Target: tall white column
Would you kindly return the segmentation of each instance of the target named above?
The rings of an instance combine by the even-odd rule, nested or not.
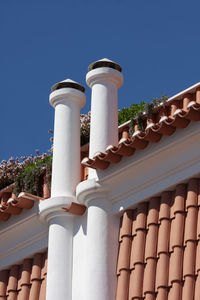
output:
[[[47,283],[47,300],[72,300],[72,275],[73,223],[73,215],[64,212],[62,208],[69,208],[75,199],[75,190],[76,186],[80,181],[80,109],[85,103],[84,88],[75,82],[68,79],[53,86],[50,96],[50,103],[55,109],[54,135],[53,158],[52,173],[51,198],[40,202],[39,206],[40,212],[40,216],[49,223],[48,258]]]
[[[118,141],[118,88],[122,86],[123,81],[123,77],[121,71],[121,67],[117,64],[107,59],[103,59],[94,63],[90,65],[88,69],[89,71],[86,76],[86,81],[88,86],[92,88],[91,105],[91,113],[90,136],[90,143],[89,156],[93,157],[96,152],[105,152],[106,148],[111,144],[117,147]]]
[[[118,242],[119,218],[112,215],[112,204],[109,200],[109,187],[100,186],[96,180],[94,174],[95,170],[89,170],[89,180],[79,184],[77,188],[77,199],[88,206],[87,219],[87,227],[85,269],[85,286],[83,300],[114,300],[115,298],[117,276],[116,275],[116,270]],[[122,85],[123,79],[121,72],[121,67],[117,64],[111,61],[104,59],[89,66],[89,71],[86,77],[87,84],[92,88],[90,138],[90,143],[89,156],[92,157],[98,151],[104,152],[109,144],[118,145],[118,88]]]
[[[116,291],[116,268],[118,245],[118,235],[119,225],[118,218],[112,215],[111,209],[111,205],[106,198],[99,198],[101,199],[96,199],[90,202],[88,206],[87,238],[87,254],[90,261],[87,267],[88,269],[86,275],[86,284],[84,296],[84,300],[114,300]]]
[[[55,109],[54,134],[53,155],[52,176],[51,197],[69,196],[74,195],[75,189],[80,180],[80,108],[84,106],[85,102],[85,96],[83,93],[83,87],[82,87],[69,79],[58,84],[53,87],[54,91],[50,95],[50,103]],[[60,89],[54,89],[60,86]],[[81,87],[78,90],[77,87]]]
[[[72,265],[73,255],[72,251],[73,241],[72,239],[73,235],[73,215],[67,215],[61,212],[58,216],[53,215],[52,220],[50,217],[49,224],[49,230],[48,253],[48,264],[47,281],[46,300],[52,300],[58,299],[65,300],[72,299]]]
[[[118,217],[112,214],[112,205],[109,199],[109,192],[108,187],[100,186],[93,178],[80,183],[77,187],[77,198],[80,203],[87,205],[88,208],[87,213],[87,228],[84,263],[82,267],[84,270],[84,287],[82,295],[82,300],[115,300],[116,286],[117,281],[116,270],[118,247],[119,221],[120,221]]]

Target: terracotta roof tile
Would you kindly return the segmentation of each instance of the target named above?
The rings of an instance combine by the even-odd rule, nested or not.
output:
[[[159,256],[158,263],[157,261],[156,279],[156,290],[158,290],[162,288],[167,289],[168,289],[168,281],[169,263],[169,254],[167,253],[161,253]]]
[[[188,276],[194,276],[195,274],[195,268],[196,250],[196,241],[187,241],[187,243],[184,251],[183,268],[183,277]]]
[[[200,242],[199,240],[197,244],[196,255],[196,266],[195,271],[196,269],[196,274],[200,273]]]
[[[4,270],[0,271],[0,299],[7,299],[6,294],[7,287],[9,276],[9,270]]]
[[[129,294],[129,298],[130,300],[135,299],[139,300],[143,299],[143,284],[144,268],[144,264],[138,264],[134,266],[136,267],[132,270],[130,277]]]
[[[8,299],[14,299],[14,295],[17,295],[17,285],[18,281],[19,265],[13,265],[11,268],[9,276],[8,286],[7,287],[7,291]]]
[[[45,290],[46,280],[47,253],[38,253],[34,255],[33,259],[24,259],[23,263],[18,265],[14,265],[8,270],[4,270],[0,271],[0,299],[19,300],[45,300],[45,296],[46,292]]]
[[[143,149],[147,147],[149,142],[156,143],[160,141],[163,135],[169,136],[173,134],[177,128],[186,128],[191,121],[200,121],[200,94],[199,87],[191,87],[189,92],[182,93],[177,95],[169,100],[163,107],[162,105],[155,109],[151,118],[148,120],[144,114],[144,120],[146,123],[144,133],[138,130],[137,126],[134,128],[136,129],[133,135],[129,136],[127,127],[131,124],[125,124],[123,129],[123,124],[119,129],[119,143],[117,147],[110,145],[105,151],[105,153],[97,153],[94,157],[89,159],[85,157],[82,161],[82,166],[98,169],[107,169],[110,163],[116,163],[120,161],[123,156],[133,155],[136,149]]]
[[[194,298],[194,300],[199,300],[200,298],[200,277],[198,274],[198,276],[195,283]]]
[[[162,287],[158,289],[156,300],[167,300],[168,298],[168,290],[169,289],[165,288]]]
[[[183,245],[183,241],[184,227],[185,215],[182,213],[177,213],[174,219],[171,220],[171,224],[170,239],[170,251],[174,251],[172,250],[176,247],[182,247]]]
[[[181,282],[182,280],[182,273],[183,255],[183,247],[175,247],[173,250],[173,251],[170,256],[169,273],[169,286],[173,284],[175,282]]]
[[[147,261],[144,272],[143,292],[143,293],[146,297],[147,294],[153,294],[155,297],[155,282],[156,270],[156,266],[157,262],[155,258],[148,258]]]
[[[118,278],[117,287],[116,300],[128,299],[129,285],[130,271],[125,270],[121,270],[120,275]]]
[[[17,215],[21,213],[23,209],[31,209],[34,205],[34,201],[42,200],[44,199],[43,197],[39,197],[28,193],[23,192],[18,195],[18,197],[13,193],[14,185],[7,187],[0,191],[0,220],[5,221],[7,221],[11,216],[12,215]]]
[[[197,221],[198,211],[198,207],[191,207],[191,205],[188,209],[185,224],[184,242],[185,244],[189,241],[196,241],[197,237]]]
[[[21,273],[19,278],[20,278],[18,282],[18,297],[20,300],[25,299],[29,299],[30,289],[31,285],[30,280],[32,265],[32,259],[25,259],[23,262],[22,266],[21,264]]]
[[[185,207],[186,189],[186,185],[184,184],[180,184],[178,185],[177,185],[174,197],[173,198],[171,204],[171,213],[170,211],[171,218],[175,217],[175,214],[178,213],[184,213],[185,211]]]
[[[118,266],[121,265],[121,269],[117,271],[118,281],[116,300],[146,299],[165,300],[200,300],[200,241],[199,237],[200,215],[199,196],[200,182],[200,178],[193,178],[188,180],[188,184],[178,184],[175,190],[171,192],[167,191],[162,193],[161,197],[151,198],[147,202],[138,204],[138,208],[125,212],[123,218],[120,229]],[[120,249],[123,243],[123,251]],[[122,265],[125,267],[122,273]],[[132,238],[131,232],[130,228],[132,228]],[[119,257],[123,254],[123,258]]]
[[[166,219],[162,219],[159,227],[158,238],[158,242],[157,251],[158,255],[162,253],[168,253],[169,249],[170,231],[170,220]]]
[[[195,281],[195,277],[193,277],[187,276],[185,279],[184,286],[183,284],[182,296],[182,300],[194,299],[194,293]]]
[[[172,287],[170,288],[168,296],[168,300],[183,300],[181,299],[182,297],[182,283],[178,282],[174,282]]]
[[[137,264],[144,264],[144,256],[145,248],[146,232],[143,230],[138,230],[136,235],[133,240],[132,246],[131,257],[131,267],[133,267]]]

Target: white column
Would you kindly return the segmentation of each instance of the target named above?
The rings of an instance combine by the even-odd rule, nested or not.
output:
[[[84,300],[114,300],[116,289],[116,268],[118,245],[119,218],[112,215],[112,205],[109,200],[109,194],[105,192],[103,187],[99,187],[93,178],[95,178],[95,170],[89,170],[89,180],[84,183],[80,183],[77,189],[77,196],[79,200],[88,205],[87,224],[87,241],[86,250],[87,254],[86,261],[85,283]],[[107,59],[103,59],[94,63],[88,67],[89,71],[86,77],[86,83],[92,88],[91,110],[90,143],[89,156],[93,157],[96,152],[104,152],[109,144],[118,145],[118,88],[123,84],[123,77],[121,71],[121,67],[117,64]],[[81,200],[81,194],[85,196]]]
[[[54,134],[53,155],[52,176],[51,197],[66,196],[70,196],[74,194],[76,186],[80,180],[80,108],[84,106],[85,102],[85,96],[82,91],[72,88],[76,83],[68,79],[60,84],[64,85],[62,88],[54,90],[50,95],[50,103],[55,109]],[[68,88],[64,86],[70,84]]]
[[[49,230],[48,253],[48,263],[47,282],[47,286],[46,299],[51,300],[59,299],[64,300],[72,299],[72,292],[71,288],[72,284],[72,259],[73,255],[72,251],[73,239],[73,215],[67,215],[63,213],[52,219],[49,223]]]
[[[117,146],[118,142],[118,88],[122,85],[123,81],[123,77],[121,71],[121,67],[117,64],[107,59],[103,59],[94,63],[89,66],[89,71],[86,76],[86,81],[88,85],[92,89],[91,104],[91,113],[90,136],[90,143],[89,156],[93,157],[96,152],[105,152],[106,148],[111,144]]]
[[[69,208],[75,199],[75,190],[76,186],[80,181],[80,109],[85,103],[84,88],[75,82],[68,79],[55,85],[52,89],[53,91],[50,95],[50,103],[55,109],[54,135],[53,158],[52,175],[51,198],[40,202],[39,207],[40,215],[49,225],[48,258],[47,283],[47,300],[72,300],[72,259],[73,253],[72,249],[73,235],[73,215],[63,212],[63,208]]]
[[[87,238],[87,262],[86,283],[84,296],[84,300],[115,300],[116,286],[117,277],[116,274],[116,267],[118,247],[118,238],[119,222],[118,217],[112,216],[111,207],[110,203],[104,198],[91,201],[88,206]]]
[[[112,204],[109,200],[109,187],[100,185],[95,179],[90,179],[80,183],[77,187],[77,199],[81,204],[85,204],[88,208],[87,213],[87,225],[85,251],[85,257],[83,266],[81,266],[84,270],[84,286],[82,298],[84,300],[115,300],[116,286],[117,281],[116,270],[118,246],[119,223],[120,219],[112,214]]]

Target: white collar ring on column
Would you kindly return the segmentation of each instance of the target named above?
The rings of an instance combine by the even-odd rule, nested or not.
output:
[[[77,202],[86,206],[87,206],[90,201],[95,199],[102,198],[107,198],[107,197],[109,193],[109,189],[107,185],[102,185],[97,181],[94,179],[90,179],[79,183],[76,189],[76,196]]]

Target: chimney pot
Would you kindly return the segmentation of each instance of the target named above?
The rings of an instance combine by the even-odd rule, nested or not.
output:
[[[102,67],[108,67],[116,70],[120,72],[122,72],[122,70],[121,66],[113,61],[110,60],[106,58],[102,59],[98,61],[94,62],[93,63],[89,65],[88,70],[89,71]]]
[[[51,89],[52,91],[52,92],[56,90],[58,90],[62,88],[73,88],[78,90],[84,93],[85,92],[85,88],[83,86],[76,82],[71,80],[72,79],[68,79],[64,80],[53,85]]]

